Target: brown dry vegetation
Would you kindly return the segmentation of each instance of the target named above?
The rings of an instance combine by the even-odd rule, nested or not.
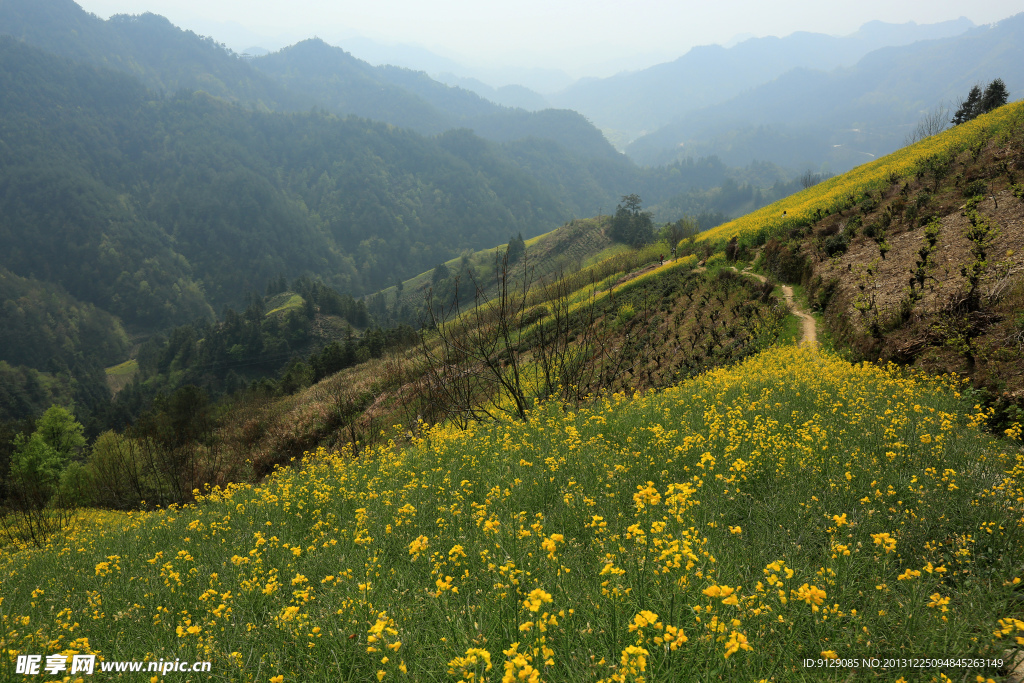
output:
[[[1014,184],[1024,181],[1024,137],[1019,130],[1007,140],[991,141],[983,149],[964,151],[953,160],[945,176],[938,180],[928,173],[894,183],[869,199],[875,206],[866,211],[855,209],[826,217],[792,240],[807,259],[803,278],[811,305],[824,312],[824,321],[834,340],[867,359],[886,359],[915,365],[932,372],[957,372],[971,377],[975,386],[1012,403],[1024,396],[1022,340],[1024,297],[1024,200],[1014,195]],[[997,230],[987,247],[986,262],[981,280],[979,304],[974,311],[964,304],[969,286],[962,269],[973,261],[972,244],[966,237],[970,196],[983,187],[983,198],[977,202],[977,212]],[[910,282],[926,245],[925,226],[932,216],[938,221],[938,240],[930,256],[924,288],[911,289]],[[829,258],[824,243],[834,235],[855,233],[846,252]],[[889,250],[883,254],[878,240],[865,235],[867,225],[879,226],[888,221],[883,239]]]
[[[575,328],[580,340],[586,335],[605,352],[588,359],[594,391],[629,391],[663,387],[710,368],[736,361],[769,345],[777,338],[786,312],[783,306],[766,292],[759,282],[725,270],[715,273],[699,273],[681,270],[623,288],[596,303],[593,313],[585,308],[576,311],[590,322],[590,332]],[[417,428],[417,420],[443,421],[446,411],[426,382],[427,369],[420,349],[410,349],[346,369],[294,395],[273,399],[252,395],[236,402],[222,419],[218,437],[230,460],[247,463],[255,479],[319,446],[334,447],[357,441],[358,447],[388,438],[405,439]],[[521,353],[525,365],[538,362],[529,334]],[[480,372],[483,368],[466,365],[464,372]],[[538,303],[540,294],[534,291],[530,306]]]

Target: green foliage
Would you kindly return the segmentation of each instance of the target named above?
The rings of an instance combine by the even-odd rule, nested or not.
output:
[[[43,492],[43,498],[48,500],[67,461],[54,449],[48,444],[40,433],[36,432],[26,439],[19,434],[15,440],[15,451],[11,460],[8,479],[11,489],[25,492],[37,490]]]
[[[442,281],[449,278],[451,275],[447,265],[443,263],[440,263],[434,268],[431,280],[432,285],[437,286]]]
[[[762,262],[767,272],[775,280],[792,284],[800,284],[809,270],[809,265],[806,259],[800,252],[798,247],[772,239],[767,242],[762,253]]]
[[[982,97],[980,103],[980,108],[982,113],[986,113],[991,111],[998,107],[1005,105],[1008,101],[1009,93],[1004,82],[1001,78],[997,78],[988,84]]]
[[[935,264],[931,256],[935,250],[941,227],[941,221],[934,217],[925,227],[925,242],[918,251],[918,258],[915,264],[915,268],[911,270],[910,287],[910,296],[912,301],[916,301],[922,296],[925,283],[930,280],[936,281],[932,273],[935,269]]]
[[[86,418],[96,414],[110,400],[103,367],[121,361],[128,350],[127,334],[117,319],[94,305],[77,300],[58,287],[41,281],[20,277],[0,267],[0,315],[5,323],[0,326],[0,356],[5,362],[0,368],[0,395],[6,398],[0,402],[0,419],[17,419],[37,414],[56,401],[76,401]]]
[[[969,224],[964,233],[970,244],[971,261],[961,267],[961,275],[967,279],[968,289],[965,299],[967,310],[972,312],[981,309],[981,297],[980,290],[981,282],[988,268],[988,250],[999,233],[998,226],[990,219],[977,212],[977,205],[981,198],[975,197],[968,202],[963,215],[968,218]]]
[[[844,234],[840,233],[826,238],[823,245],[824,250],[827,255],[831,257],[845,253],[849,246],[849,237]]]
[[[38,421],[34,432],[27,437],[19,433],[14,439],[14,449],[9,466],[8,485],[13,495],[20,497],[31,507],[43,507],[56,491],[62,473],[72,459],[86,445],[82,426],[67,409],[56,405],[50,407]]]
[[[963,190],[963,196],[968,198],[985,194],[988,190],[988,184],[982,179],[977,179],[964,185]]]
[[[998,78],[988,84],[983,93],[979,85],[973,85],[966,98],[961,99],[957,110],[951,123],[958,125],[971,120],[982,114],[987,113],[1007,103],[1009,95],[1005,84],[1002,79]]]
[[[513,264],[517,262],[525,256],[526,252],[526,247],[521,232],[515,237],[511,237],[507,245],[508,263]]]
[[[37,422],[35,433],[40,435],[46,444],[62,459],[66,461],[78,453],[85,444],[82,425],[76,421],[74,415],[64,407],[54,405],[50,407]]]
[[[617,208],[611,224],[611,236],[615,240],[636,248],[642,247],[652,241],[654,237],[653,223],[649,212],[642,211],[642,201],[638,195],[631,194],[622,197],[622,201]]]

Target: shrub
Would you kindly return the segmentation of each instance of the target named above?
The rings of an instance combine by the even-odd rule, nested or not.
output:
[[[977,179],[966,184],[963,189],[963,196],[967,198],[980,195],[984,195],[988,190],[987,183],[981,179]]]
[[[826,238],[824,242],[824,250],[829,257],[835,256],[846,252],[849,246],[849,240],[847,236],[843,234],[838,234]]]
[[[725,265],[727,261],[726,253],[722,252],[717,252],[706,259],[705,265],[708,270]]]

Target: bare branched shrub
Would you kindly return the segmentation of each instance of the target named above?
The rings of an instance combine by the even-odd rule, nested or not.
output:
[[[904,145],[910,145],[944,131],[950,125],[949,118],[949,108],[944,104],[939,104],[923,117],[916,125],[912,131],[908,133],[904,141]]]
[[[618,358],[600,332],[595,310],[595,292],[577,297],[585,274],[559,275],[546,282],[536,282],[527,259],[511,265],[506,254],[496,265],[496,282],[487,286],[472,279],[456,282],[456,291],[450,301],[435,301],[430,291],[426,308],[431,313],[421,340],[428,421],[452,420],[457,426],[506,414],[525,421],[534,401],[554,395],[573,403],[601,389],[608,365]],[[472,307],[462,307],[459,289],[469,287],[473,293]],[[592,271],[586,274],[595,277],[602,274]]]

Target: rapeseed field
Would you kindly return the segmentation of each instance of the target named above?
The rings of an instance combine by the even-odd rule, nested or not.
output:
[[[13,672],[17,654],[92,653],[109,660],[210,660],[210,673],[155,676],[151,680],[294,681],[594,681],[993,680],[1024,638],[1019,589],[1023,570],[1024,464],[1016,429],[998,441],[982,430],[986,419],[955,378],[926,378],[890,366],[856,365],[808,346],[774,348],[733,367],[712,371],[663,391],[604,396],[574,411],[553,402],[535,404],[528,422],[493,422],[468,428],[416,425],[395,431],[402,438],[361,454],[315,452],[260,484],[207,492],[195,506],[136,513],[83,513],[74,529],[45,548],[5,552],[0,562],[0,679],[30,680]],[[953,665],[825,668],[804,664],[871,658],[966,658]]]
[[[895,182],[902,182],[915,175],[928,173],[932,167],[942,165],[966,150],[980,150],[989,140],[1020,131],[1024,126],[1024,102],[1016,102],[1001,107],[989,113],[903,148],[881,158],[824,181],[791,196],[699,234],[697,240],[726,240],[736,236],[766,235],[810,222],[817,213],[826,209],[830,212],[846,209],[862,199],[865,192],[875,192]]]

